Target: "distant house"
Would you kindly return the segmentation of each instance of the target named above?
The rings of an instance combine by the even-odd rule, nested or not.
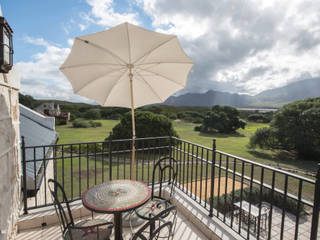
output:
[[[52,102],[46,102],[48,103],[43,103],[35,107],[35,110],[39,112],[41,112],[49,116],[57,116],[61,114],[61,112],[59,104]]]
[[[19,105],[20,115],[20,137],[24,136],[25,145],[28,146],[51,145],[56,143],[58,139],[58,135],[55,130],[55,117],[47,117],[21,104]],[[37,202],[38,204],[44,201],[44,196],[50,196],[50,194],[44,192],[44,179],[52,178],[54,173],[53,161],[43,161],[44,157],[46,159],[52,157],[53,153],[52,148],[44,148],[43,147],[34,149],[26,149],[25,156],[26,154],[26,171],[27,179],[26,183],[27,187],[27,193],[28,197],[37,196]],[[34,203],[34,197],[33,199],[33,203],[28,203],[29,205]]]
[[[66,121],[66,122],[70,120],[70,113],[68,112],[61,112],[60,105],[54,102],[45,102],[47,103],[43,103],[35,107],[35,110],[44,114],[48,116],[55,117],[58,119],[62,119]]]

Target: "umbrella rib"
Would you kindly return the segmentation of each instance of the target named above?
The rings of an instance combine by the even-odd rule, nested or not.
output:
[[[107,72],[107,73],[92,80],[91,81],[86,83],[81,87],[74,92],[77,93],[90,84],[96,81],[100,78],[108,75],[114,72],[121,70],[122,69],[116,69],[114,70],[113,70],[109,72]]]
[[[155,95],[159,98],[162,103],[163,101],[163,99],[156,93],[158,92],[155,92],[151,85],[145,80],[143,76],[136,71],[136,74],[145,82]]]
[[[114,88],[117,84],[127,72],[125,71],[115,83],[112,87],[109,92],[109,94],[107,94],[106,98],[103,105],[105,105],[105,104],[107,101],[110,95],[110,94]]]
[[[91,42],[90,41],[79,38],[75,38],[86,43],[94,47],[104,51],[106,52],[115,58],[119,60],[125,65],[127,64],[124,60],[117,55],[115,54],[111,51],[105,48]]]
[[[153,51],[166,44],[175,38],[177,37],[175,36],[174,36],[168,40],[164,42],[163,42],[155,47],[151,49],[142,56],[136,60],[133,64],[134,64],[139,61],[144,57],[152,53]]]
[[[87,66],[101,65],[102,66],[106,65],[115,66],[120,66],[125,67],[125,65],[120,64],[104,63],[90,63],[86,64],[83,64],[73,65],[60,67],[61,71],[63,69],[69,68],[73,68]]]
[[[138,64],[134,65],[136,66],[149,65],[156,64],[195,64],[192,62],[177,62],[171,61],[173,62],[167,61],[165,62],[150,62]]]
[[[127,34],[128,46],[128,52],[129,60],[129,64],[131,64],[131,49],[129,36],[128,23],[126,23]]]
[[[185,86],[179,83],[178,83],[175,81],[163,75],[149,70],[141,68],[138,69],[151,73],[155,75],[157,75],[166,79],[170,81],[175,83],[176,84],[180,86],[185,87]]]

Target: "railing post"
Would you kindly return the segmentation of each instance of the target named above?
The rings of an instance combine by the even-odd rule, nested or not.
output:
[[[172,136],[170,133],[169,138],[169,155],[170,163],[171,165],[172,151]]]
[[[27,207],[27,185],[26,180],[27,182],[26,171],[26,158],[25,141],[24,136],[22,136],[22,157],[23,173],[23,194],[24,210],[24,214],[28,214]]]
[[[172,136],[170,132],[169,139],[169,163],[171,167],[172,165]],[[171,173],[173,172],[169,171],[169,177],[170,181],[172,176],[171,175]],[[176,165],[176,169],[175,170],[177,175],[178,170],[177,172],[177,166],[179,165]],[[171,184],[177,184],[175,183],[177,182],[173,183]]]
[[[214,194],[214,186],[215,170],[216,152],[216,141],[217,140],[213,139],[212,152],[212,159],[211,174],[211,178],[210,195],[210,205],[209,216],[212,217],[213,215],[213,206],[214,200],[213,202]]]
[[[314,196],[313,211],[312,218],[311,233],[310,240],[316,240],[317,238],[318,228],[319,220],[319,216],[320,198],[320,164],[318,164],[318,168],[316,178],[315,188],[314,192]]]
[[[112,134],[110,131],[109,144],[109,179],[111,182],[112,178]]]

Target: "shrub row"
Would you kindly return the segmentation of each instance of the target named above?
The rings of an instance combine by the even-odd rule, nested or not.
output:
[[[97,122],[89,121],[90,122],[84,121],[74,121],[72,125],[75,128],[85,128],[96,127],[100,127],[103,125],[99,122]]]

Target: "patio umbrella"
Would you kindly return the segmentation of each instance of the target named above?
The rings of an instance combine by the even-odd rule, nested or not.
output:
[[[192,60],[185,54],[178,41],[177,36],[154,32],[142,28],[128,23],[124,23],[104,31],[75,38],[70,54],[60,68],[71,84],[75,93],[93,100],[103,106],[114,106],[131,108],[132,120],[132,138],[131,177],[133,178],[134,171],[135,151],[134,145],[136,136],[135,132],[134,109],[141,106],[165,101],[168,97],[177,91],[185,87],[188,74],[193,65]]]

